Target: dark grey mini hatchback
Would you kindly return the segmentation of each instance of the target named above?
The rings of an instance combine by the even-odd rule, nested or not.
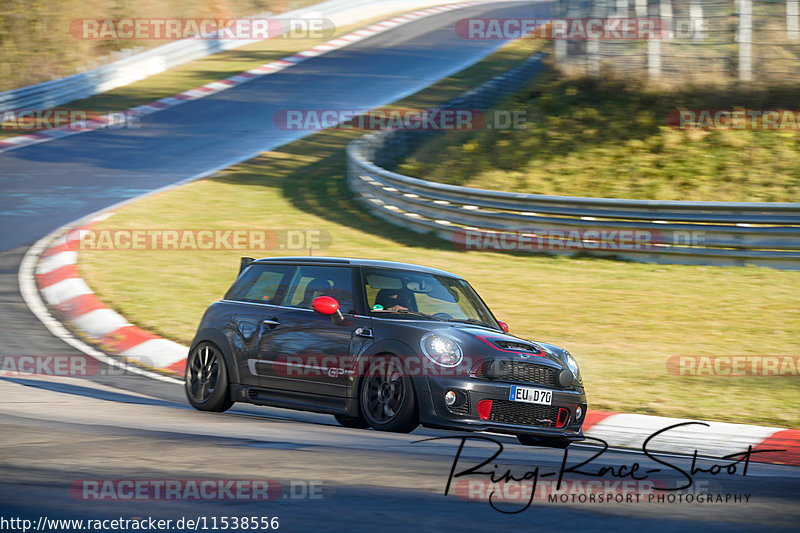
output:
[[[236,401],[332,414],[343,426],[409,433],[420,424],[429,427],[473,431],[489,431],[516,435],[523,444],[563,448],[583,438],[582,427],[588,406],[577,361],[564,348],[511,336],[505,323],[498,321],[465,279],[441,270],[397,262],[324,257],[285,257],[257,259],[243,258],[238,277],[223,299],[208,306],[190,348],[184,386],[191,405],[203,411],[225,411]]]

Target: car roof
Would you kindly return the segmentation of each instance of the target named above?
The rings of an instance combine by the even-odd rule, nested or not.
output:
[[[317,265],[321,264],[341,266],[346,264],[352,266],[364,266],[380,268],[390,268],[445,276],[463,279],[461,276],[442,270],[424,266],[408,263],[390,261],[335,257],[301,256],[296,256],[292,257],[274,257],[257,259],[253,263],[289,262],[300,264],[313,264]]]

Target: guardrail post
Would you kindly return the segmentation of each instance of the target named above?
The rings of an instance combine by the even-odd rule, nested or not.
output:
[[[786,0],[786,29],[787,39],[794,40],[800,39],[800,27],[798,13],[799,13],[797,0]]]
[[[647,46],[647,74],[649,79],[659,79],[661,72],[661,40],[665,38],[667,29],[665,20],[660,15],[663,6],[663,2],[659,2],[655,8],[659,14],[657,26],[658,30],[655,38],[648,39]],[[648,16],[646,0],[637,0],[637,17]],[[640,15],[639,8],[640,4],[643,5],[644,13]]]
[[[589,76],[595,77],[599,76],[599,41],[595,39],[587,41],[587,48],[588,58],[587,69]]]
[[[565,67],[567,59],[567,41],[560,39],[556,39],[553,44],[554,50],[554,59],[557,67]],[[567,12],[569,4],[571,0],[559,0],[556,5],[550,13],[551,13],[550,19],[564,17]]]
[[[589,76],[595,77],[599,76],[599,48],[600,42],[596,39],[590,39],[586,41],[587,59],[587,71]],[[609,13],[608,0],[596,0],[591,11],[594,18],[607,18]]]
[[[738,76],[740,81],[751,81],[752,77],[752,4],[751,0],[738,0],[738,6],[739,16],[737,36],[739,61]]]
[[[695,0],[690,5],[690,15],[692,36],[694,41],[704,41],[704,30],[703,9],[699,2]]]
[[[661,72],[661,42],[660,38],[650,38],[647,43],[647,60],[648,78],[653,79],[659,79]]]
[[[556,64],[559,66],[563,66],[567,61],[568,54],[567,47],[567,41],[563,39],[556,39],[554,43],[554,53]]]
[[[553,44],[554,48],[554,59],[557,66],[562,68],[566,67],[568,60],[568,44],[566,40],[562,39],[555,39]],[[568,17],[573,9],[572,4],[575,0],[559,0],[552,12],[551,19]]]
[[[671,0],[659,0],[659,15],[662,21],[663,27],[666,27],[666,32],[665,39],[674,39],[673,16]]]

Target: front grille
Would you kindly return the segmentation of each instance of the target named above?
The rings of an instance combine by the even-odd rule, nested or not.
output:
[[[492,404],[492,408],[489,420],[493,422],[509,424],[542,427],[554,427],[557,421],[560,408],[552,406],[530,404],[515,402],[508,400],[493,400]]]
[[[505,361],[502,367],[501,375],[497,378],[504,381],[511,381],[543,385],[554,388],[558,386],[557,383],[558,370],[547,366],[537,364],[518,361]]]

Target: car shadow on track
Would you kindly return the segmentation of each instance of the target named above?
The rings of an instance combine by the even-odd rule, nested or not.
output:
[[[1,379],[20,385],[61,393],[108,401],[133,404],[187,409],[191,409],[190,406],[170,401],[144,397],[135,395],[103,390],[95,388],[57,382],[44,381],[31,379],[7,377],[1,377]]]

